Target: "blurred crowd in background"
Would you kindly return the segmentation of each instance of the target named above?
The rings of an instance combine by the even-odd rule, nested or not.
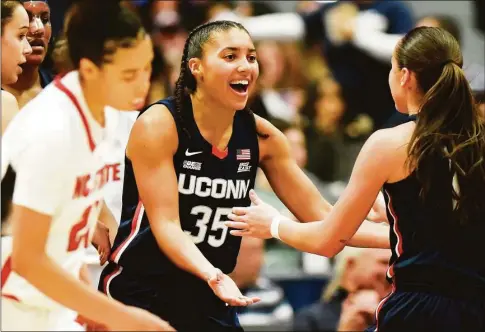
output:
[[[209,20],[226,19],[239,21],[249,30],[255,42],[260,70],[259,84],[250,97],[250,107],[257,114],[269,120],[286,135],[296,160],[329,201],[334,203],[345,186],[357,154],[366,138],[376,130],[406,122],[406,116],[397,113],[388,86],[391,53],[398,38],[416,26],[439,26],[451,32],[462,45],[465,38],[468,45],[482,45],[481,58],[484,54],[483,45],[484,19],[479,14],[485,12],[482,1],[433,1],[431,8],[439,8],[439,12],[419,11],[420,6],[412,1],[288,1],[283,4],[277,1],[170,1],[134,0],[122,2],[138,14],[152,37],[156,53],[147,105],[172,94],[179,74],[181,57],[185,40],[191,29]],[[287,330],[310,331],[339,330],[362,330],[373,322],[375,308],[389,290],[385,275],[390,252],[383,250],[347,248],[334,260],[297,252],[277,242],[245,238],[233,278],[244,291],[261,297],[263,302],[241,311],[240,322],[249,330]],[[28,39],[33,48],[18,82],[11,86],[1,86],[16,96],[21,107],[44,88],[56,74],[69,70],[69,65],[55,56],[63,46],[62,31],[64,16],[73,0],[25,1],[31,22]],[[480,110],[485,113],[483,61],[477,61],[476,48],[469,53],[464,45],[464,67],[477,99],[481,103]],[[264,200],[284,211],[284,206],[272,191],[263,174],[258,174],[257,191]],[[456,17],[455,7],[465,8],[466,19]]]

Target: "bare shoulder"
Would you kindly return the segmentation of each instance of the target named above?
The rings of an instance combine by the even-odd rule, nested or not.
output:
[[[175,153],[178,145],[178,136],[175,121],[172,115],[166,106],[160,104],[156,104],[151,106],[142,114],[136,120],[131,131],[126,154],[131,155],[134,150],[140,151],[141,150],[146,151],[146,153],[153,153],[155,150],[158,153],[169,152],[173,154]]]
[[[280,156],[285,156],[290,154],[289,145],[285,136],[283,133],[267,120],[255,114],[256,130],[261,136],[259,140],[260,160],[263,161],[272,158]]]
[[[254,114],[255,119],[256,123],[256,129],[262,134],[266,134],[270,135],[276,131],[279,132],[279,130],[272,124],[267,120],[263,118],[258,115]]]
[[[392,128],[378,130],[372,134],[369,138],[366,143],[367,146],[380,151],[390,151],[398,149],[406,148],[415,126],[413,122],[409,122]]]
[[[407,150],[410,136],[414,129],[414,122],[409,122],[393,128],[379,130],[373,133],[366,142],[363,147],[358,158],[361,162],[365,161],[378,166],[382,174],[386,173],[386,182],[393,182],[402,179],[408,175],[408,171],[406,168]]]

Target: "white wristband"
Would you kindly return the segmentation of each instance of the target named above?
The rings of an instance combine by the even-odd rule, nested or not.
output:
[[[270,230],[270,232],[273,238],[275,238],[279,240],[281,240],[280,235],[279,237],[279,232],[280,216],[275,216],[277,217],[274,217],[271,223]]]

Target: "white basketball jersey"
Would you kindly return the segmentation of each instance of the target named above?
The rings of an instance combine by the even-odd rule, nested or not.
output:
[[[125,111],[118,114],[118,125],[114,135],[113,146],[106,158],[106,162],[112,167],[115,172],[115,180],[107,184],[105,188],[105,202],[118,223],[120,222],[122,202],[123,183],[125,164],[125,153],[130,133],[139,113],[138,111],[133,111],[127,112]]]
[[[101,207],[104,193],[103,189],[105,185],[116,177],[113,169],[104,159],[112,145],[112,138],[117,127],[118,112],[112,109],[107,109],[105,115],[105,128],[101,127],[94,119],[88,109],[81,90],[78,72],[71,72],[61,79],[57,79],[21,110],[8,127],[1,143],[6,152],[2,157],[2,176],[9,164],[15,172],[15,187],[13,195],[13,203],[53,217],[46,245],[46,252],[50,258],[71,274],[79,278],[79,269],[85,260],[86,250],[91,240]],[[10,298],[31,306],[56,309],[59,305],[41,293],[24,279],[11,270],[11,238],[2,238],[2,296]]]

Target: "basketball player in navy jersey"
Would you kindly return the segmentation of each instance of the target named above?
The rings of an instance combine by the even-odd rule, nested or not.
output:
[[[383,188],[391,230],[390,235],[392,254],[387,275],[393,286],[391,294],[378,305],[375,325],[368,331],[485,331],[485,247],[483,239],[485,232],[485,159],[485,128],[473,99],[471,90],[462,70],[462,55],[457,41],[442,28],[422,27],[411,31],[399,42],[394,51],[389,79],[390,88],[398,110],[409,115],[413,121],[388,129],[378,131],[369,138],[356,161],[348,186],[331,212],[324,221],[305,224],[298,224],[285,218],[251,192],[254,207],[234,209],[229,226],[239,228],[231,234],[267,238],[273,236],[300,250],[331,257],[339,252],[355,232],[371,206],[379,190]]]
[[[249,305],[259,300],[243,296],[228,274],[235,267],[240,245],[240,238],[232,236],[224,224],[233,206],[250,204],[249,191],[253,188],[257,166],[262,167],[276,192],[300,220],[308,221],[323,217],[330,207],[292,159],[289,147],[283,134],[268,122],[256,116],[246,108],[249,91],[254,88],[259,71],[254,46],[246,30],[238,23],[227,21],[216,21],[200,26],[190,33],[185,45],[175,96],[158,102],[143,111],[135,123],[127,146],[122,213],[120,225],[110,258],[111,262],[102,273],[99,287],[110,296],[125,303],[147,309],[165,319],[179,331],[241,331],[234,306]],[[373,236],[376,225],[371,224],[354,241],[374,241],[373,245],[388,247],[386,228],[378,227],[382,235],[380,244]]]

